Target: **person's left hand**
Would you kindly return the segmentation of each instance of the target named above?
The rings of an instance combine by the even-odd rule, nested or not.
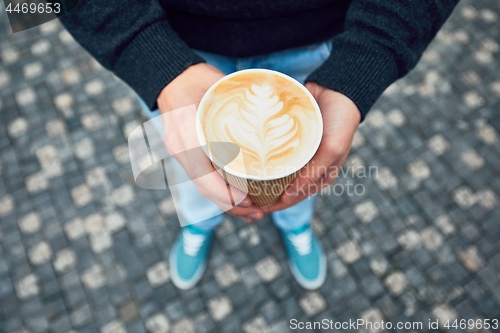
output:
[[[264,213],[269,213],[287,208],[296,204],[319,191],[324,187],[334,182],[350,150],[354,134],[359,124],[361,117],[359,110],[352,100],[340,93],[326,88],[316,83],[308,82],[305,86],[309,90],[316,100],[320,108],[323,119],[323,136],[319,147],[316,153],[310,162],[300,170],[298,176],[286,189],[279,200],[268,208],[263,209]]]

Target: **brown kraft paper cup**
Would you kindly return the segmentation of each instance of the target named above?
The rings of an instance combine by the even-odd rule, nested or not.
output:
[[[298,171],[290,175],[280,178],[272,180],[257,180],[247,179],[235,176],[220,168],[212,162],[215,169],[228,184],[243,192],[248,192],[248,194],[254,203],[261,208],[265,208],[272,205],[282,195],[286,188],[294,179],[298,173]]]

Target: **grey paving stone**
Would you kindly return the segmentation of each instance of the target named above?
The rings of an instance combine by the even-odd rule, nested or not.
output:
[[[73,326],[76,327],[81,327],[86,324],[87,324],[92,320],[92,316],[90,308],[88,304],[84,304],[74,310],[70,315],[70,319]]]
[[[118,306],[118,313],[120,317],[121,320],[125,323],[129,323],[133,321],[137,318],[139,313],[138,310],[137,303],[133,300],[128,300]]]
[[[274,296],[277,300],[283,300],[289,297],[290,293],[291,293],[291,289],[288,281],[282,278],[277,280],[273,282],[269,285],[270,294]]]
[[[66,316],[62,316],[55,318],[50,324],[49,330],[59,333],[65,332],[69,332],[71,329],[71,323],[68,317]]]
[[[107,323],[113,320],[117,317],[117,312],[115,308],[115,307],[110,304],[106,304],[103,302],[104,303],[99,303],[98,311],[96,311],[94,316],[93,317],[97,326],[102,326]]]
[[[169,331],[169,329],[170,325],[168,319],[161,313],[157,313],[154,315],[149,317],[146,321],[145,325],[148,330],[149,331],[153,333],[165,333]]]
[[[26,299],[33,296],[39,294],[38,278],[36,275],[31,273],[25,276],[16,283],[16,293],[18,298],[22,299]]]
[[[214,270],[214,274],[215,278],[220,288],[223,289],[227,288],[236,283],[240,281],[240,277],[234,265],[232,264],[225,264]]]
[[[169,281],[169,273],[166,262],[159,262],[151,266],[147,271],[147,278],[151,286],[154,287],[161,285]]]
[[[380,282],[377,277],[368,274],[362,278],[361,283],[368,296],[373,297],[375,297],[383,293],[383,286]]]
[[[242,307],[246,304],[247,304],[249,298],[247,293],[243,291],[245,290],[242,284],[237,284],[227,289],[226,293],[229,298],[230,299],[232,304],[236,307]]]
[[[385,316],[387,318],[394,318],[399,314],[401,310],[388,295],[384,295],[383,297],[379,299],[376,303],[378,307],[382,312]]]
[[[278,319],[282,316],[282,310],[278,304],[272,300],[268,300],[261,308],[260,311],[259,311],[266,320],[268,322],[273,322]]]
[[[233,312],[233,306],[231,302],[228,298],[224,296],[219,297],[210,299],[207,305],[211,316],[214,321],[220,321],[225,318]]]
[[[124,325],[120,321],[114,320],[100,327],[100,332],[105,333],[119,333],[126,332]]]
[[[396,271],[391,273],[385,278],[384,282],[386,286],[389,290],[391,294],[396,296],[399,295],[406,289],[407,285],[407,280],[405,274],[399,271]]]
[[[165,309],[170,318],[174,319],[172,320],[177,320],[183,317],[185,313],[184,305],[182,303],[178,301],[174,301],[167,305]]]
[[[204,303],[202,298],[201,297],[198,297],[191,299],[187,302],[186,309],[188,313],[192,315],[197,313],[203,310],[204,308]]]
[[[277,278],[280,274],[282,270],[279,264],[273,256],[267,256],[266,258],[262,259],[256,263],[255,268],[260,278],[264,282],[268,282],[272,281]]]
[[[266,321],[263,317],[259,316],[258,316],[243,324],[243,332],[248,332],[246,333],[255,332],[259,332],[264,333],[271,332],[271,329]]]
[[[71,289],[63,293],[63,297],[68,306],[72,308],[73,307],[78,305],[81,301],[85,299],[86,295],[83,289],[79,287],[74,287]]]

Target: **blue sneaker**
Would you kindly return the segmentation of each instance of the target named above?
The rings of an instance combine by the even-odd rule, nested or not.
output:
[[[304,288],[310,290],[317,289],[322,286],[326,278],[326,258],[321,244],[319,240],[314,234],[309,224],[295,230],[289,231],[280,230],[282,235],[288,257],[291,272],[297,282]]]
[[[211,242],[213,231],[206,231],[190,225],[183,228],[180,234],[177,238],[170,253],[169,259],[169,263],[171,274],[171,278],[174,285],[180,289],[186,290],[191,288],[199,282],[205,270]]]

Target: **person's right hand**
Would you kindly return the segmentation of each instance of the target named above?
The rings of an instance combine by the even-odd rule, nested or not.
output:
[[[246,222],[250,223],[263,217],[263,211],[253,203],[247,195],[230,186],[216,173],[208,158],[201,149],[192,149],[200,146],[197,139],[195,123],[196,119],[196,108],[207,90],[217,81],[225,75],[214,67],[204,63],[200,63],[189,67],[166,86],[159,95],[157,102],[162,115],[174,110],[179,110],[163,117],[164,121],[164,130],[165,134],[164,141],[168,152],[173,156],[177,155],[177,159],[195,184],[202,195],[210,199],[225,211],[240,218]],[[233,207],[227,191],[230,191],[233,200],[237,205]],[[189,158],[184,154],[178,154],[190,150]],[[192,105],[196,107],[187,107]]]

